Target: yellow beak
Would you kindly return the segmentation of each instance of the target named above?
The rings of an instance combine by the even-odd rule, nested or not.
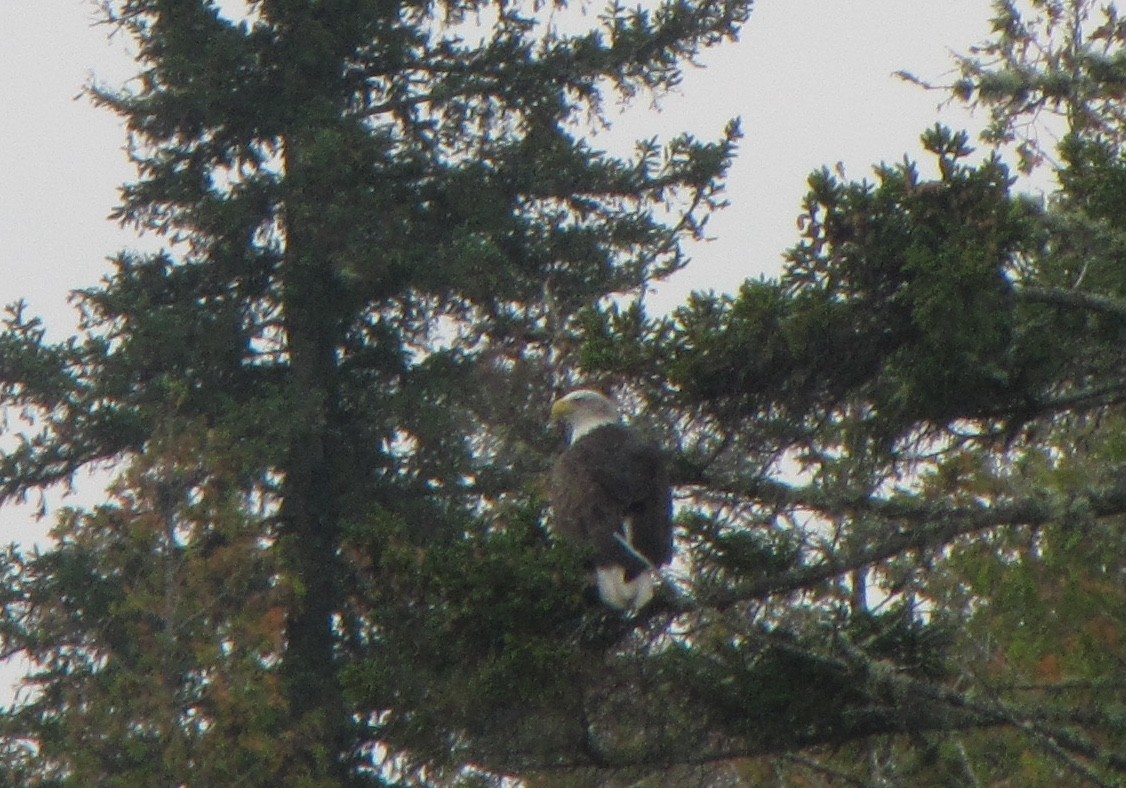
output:
[[[553,403],[550,414],[550,421],[555,422],[564,419],[574,411],[574,403],[565,399],[560,399]]]

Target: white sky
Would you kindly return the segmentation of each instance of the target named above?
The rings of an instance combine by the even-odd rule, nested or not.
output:
[[[690,71],[679,93],[664,100],[658,113],[645,102],[630,109],[605,142],[689,131],[704,139],[716,139],[729,118],[741,115],[745,137],[728,183],[729,208],[712,219],[707,231],[716,239],[693,250],[694,263],[660,288],[649,307],[663,311],[681,302],[692,288],[733,292],[745,277],[778,273],[782,251],[796,241],[795,221],[810,171],[842,162],[851,178],[868,176],[873,164],[919,154],[918,135],[938,120],[956,128],[979,126],[960,108],[937,111],[944,96],[906,84],[892,75],[902,69],[939,82],[953,71],[951,52],[964,52],[987,36],[990,0],[759,0],[740,41],[704,55],[705,69]],[[94,285],[107,269],[106,257],[137,240],[105,218],[116,204],[118,186],[134,174],[123,153],[124,135],[119,120],[76,96],[91,77],[118,86],[134,72],[126,41],[91,23],[95,17],[91,0],[5,1],[0,46],[0,305],[25,297],[33,314],[43,315],[55,340],[73,331],[74,315],[66,303],[69,290]],[[0,510],[0,542],[39,537],[45,524],[34,524],[26,506]]]
[[[672,132],[685,127],[702,138],[717,138],[727,118],[740,115],[745,136],[728,181],[729,208],[712,218],[707,231],[715,240],[694,251],[692,264],[663,288],[652,306],[667,309],[681,302],[687,291],[700,288],[732,293],[746,277],[779,272],[782,252],[798,240],[795,223],[811,171],[840,162],[851,179],[869,177],[873,165],[920,155],[919,135],[937,121],[974,131],[981,126],[963,107],[938,108],[947,96],[921,89],[892,76],[901,69],[936,82],[948,82],[954,74],[953,52],[965,52],[989,34],[990,0],[759,0],[739,42],[708,54],[704,69],[689,73],[679,97],[664,103],[662,115],[629,120],[643,135],[647,125]],[[932,161],[921,159],[923,174],[931,173]]]
[[[612,136],[646,137],[688,130],[703,138],[716,138],[729,117],[742,116],[745,136],[729,181],[730,208],[713,219],[708,232],[717,239],[694,252],[695,263],[664,290],[657,306],[673,306],[691,288],[734,290],[745,276],[778,271],[780,252],[796,240],[795,220],[809,171],[842,161],[851,177],[864,177],[875,163],[918,153],[918,135],[938,118],[957,128],[974,122],[958,108],[936,111],[943,97],[901,82],[891,74],[902,68],[933,79],[950,74],[950,51],[964,51],[986,34],[990,0],[759,0],[740,42],[706,54],[704,69],[691,71],[678,94],[665,99],[657,113],[645,101],[630,109]],[[105,218],[116,202],[117,185],[133,176],[122,152],[124,137],[118,119],[75,96],[92,76],[107,84],[118,85],[133,72],[126,41],[95,25],[91,0],[39,0],[7,3],[0,34],[0,304],[25,296],[34,313],[45,315],[54,335],[61,336],[74,320],[65,300],[70,289],[94,284],[106,269],[105,258],[133,239]]]

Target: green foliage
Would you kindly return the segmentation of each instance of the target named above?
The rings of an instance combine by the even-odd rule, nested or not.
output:
[[[249,3],[241,20],[211,1],[124,0],[104,4],[105,21],[137,46],[139,75],[123,89],[94,85],[91,98],[124,119],[138,179],[125,186],[113,218],[163,237],[168,247],[154,254],[119,253],[105,282],[78,295],[82,335],[54,346],[17,305],[0,332],[0,394],[16,418],[14,449],[0,458],[0,497],[12,500],[47,489],[100,462],[118,474],[105,504],[61,517],[54,546],[40,554],[6,553],[0,634],[5,652],[30,655],[37,694],[4,716],[2,737],[22,782],[59,779],[86,784],[208,783],[333,785],[381,782],[406,763],[434,776],[435,770],[550,758],[577,741],[578,707],[565,690],[592,659],[569,636],[582,628],[577,562],[544,539],[535,498],[553,441],[543,430],[547,405],[571,377],[579,312],[604,299],[629,295],[684,264],[681,243],[697,235],[718,198],[739,130],[733,122],[716,143],[686,136],[641,142],[634,157],[614,157],[590,146],[588,131],[603,124],[604,92],[626,98],[676,87],[684,64],[703,48],[735,36],[750,7],[739,0],[664,3],[642,11],[617,6],[557,27],[564,5],[452,4],[391,6],[367,1]],[[566,740],[533,735],[544,718],[567,730]]]
[[[63,511],[53,532],[58,546],[42,555],[24,556],[10,548],[5,559],[11,573],[4,598],[5,642],[20,644],[36,666],[27,679],[32,696],[3,719],[4,736],[19,738],[35,727],[37,775],[63,775],[75,784],[94,781],[120,785],[161,782],[197,767],[202,779],[266,784],[278,778],[284,738],[277,738],[286,716],[285,702],[270,662],[281,650],[284,594],[269,580],[277,567],[260,543],[270,530],[246,512],[246,501],[225,473],[240,454],[212,433],[189,442],[179,430],[169,430],[178,436],[176,446],[153,446],[120,478],[112,499],[91,512]]]
[[[394,649],[378,651],[345,671],[344,687],[358,706],[378,710],[380,734],[403,744],[410,761],[428,752],[424,763],[454,767],[473,754],[454,735],[459,731],[500,742],[507,738],[506,747],[546,748],[554,741],[548,729],[564,714],[573,712],[573,687],[586,659],[576,639],[583,612],[580,560],[564,545],[547,543],[539,526],[539,508],[508,510],[498,517],[503,527],[474,523],[462,539],[437,544],[419,540],[407,524],[386,519],[362,526],[357,534],[373,583],[364,589],[365,603],[373,606],[368,622],[372,637]],[[540,719],[537,729],[524,731],[530,720]],[[435,761],[435,752],[446,752],[447,756]]]
[[[759,653],[739,643],[733,643],[716,651],[712,661],[703,661],[690,649],[674,651],[662,657],[666,664],[665,669],[686,685],[689,693],[699,698],[703,706],[712,710],[722,727],[737,732],[748,732],[780,742],[835,736],[846,723],[841,719],[841,713],[862,701],[863,692],[849,676],[820,661],[770,648]]]
[[[1126,28],[1114,3],[1099,4],[1091,0],[1073,0],[1063,3],[1052,0],[996,0],[992,27],[993,37],[969,54],[957,58],[961,76],[952,89],[958,100],[987,109],[991,121],[983,137],[992,144],[1015,144],[1022,170],[1028,171],[1055,157],[1041,142],[1040,128],[1049,124],[1058,138],[1058,128],[1093,141],[1097,139],[1120,146],[1126,128],[1120,104],[1126,72]]]
[[[805,207],[803,241],[791,251],[786,274],[777,282],[748,283],[736,298],[698,297],[676,316],[669,350],[677,355],[670,371],[692,399],[740,399],[742,408],[789,409],[795,417],[859,397],[867,400],[886,428],[901,430],[920,422],[944,423],[952,419],[990,415],[1036,395],[1036,387],[1052,377],[1056,360],[1045,354],[1046,337],[1030,328],[1022,330],[1020,308],[1012,294],[1012,279],[1022,256],[1034,253],[1040,239],[1034,229],[1037,210],[1031,203],[1008,197],[1009,176],[997,159],[976,167],[958,162],[970,153],[964,136],[938,128],[924,136],[924,145],[937,156],[945,176],[942,182],[920,184],[912,164],[878,169],[879,184],[843,184],[827,171],[814,174]]]
[[[1065,139],[1060,147],[1067,167],[1060,174],[1061,184],[1066,191],[1072,204],[1081,205],[1085,214],[1095,221],[1114,221],[1126,211],[1126,159],[1124,154],[1108,141],[1072,136]]]
[[[29,695],[0,715],[0,778],[14,784],[498,784],[506,775],[539,785],[809,783],[813,777],[863,784],[1109,783],[1126,771],[1123,693],[1126,323],[1120,106],[1114,102],[1123,33],[1114,11],[1032,0],[1039,22],[1002,3],[988,60],[963,62],[962,94],[995,109],[993,139],[1009,139],[1040,108],[1062,109],[1070,125],[1060,151],[1060,191],[1042,203],[1021,197],[999,155],[974,160],[966,135],[935,126],[922,139],[941,176],[923,183],[912,161],[877,167],[871,182],[816,172],[782,276],[748,282],[734,295],[696,294],[670,316],[651,317],[632,296],[685,263],[681,243],[701,234],[740,134],[734,121],[717,140],[641,141],[630,158],[606,155],[586,139],[608,90],[625,99],[679,85],[682,62],[739,30],[749,3],[676,1],[554,23],[561,6],[258,2],[236,23],[213,3],[124,0],[105,11],[138,44],[140,76],[129,91],[93,88],[93,97],[125,118],[139,179],[125,187],[117,219],[162,234],[169,248],[153,255],[119,253],[105,282],[79,295],[83,333],[54,345],[17,304],[0,331],[0,391],[11,416],[11,450],[0,459],[0,497],[31,496],[100,462],[116,473],[103,503],[60,512],[51,547],[0,554],[0,645],[30,658]],[[545,470],[560,441],[543,426],[557,390],[587,379],[610,384],[639,423],[673,449],[679,508],[677,557],[653,604],[629,619],[587,604],[582,557],[544,531]]]
[[[1092,92],[1069,93],[1049,79],[1016,85],[1013,74],[979,72],[974,95],[1014,130],[1029,122],[1032,105],[1066,107],[1073,124],[1058,150],[1060,190],[1044,202],[1020,196],[1000,155],[974,160],[966,135],[937,127],[923,135],[923,148],[938,161],[939,180],[922,182],[912,161],[876,167],[874,181],[850,182],[827,170],[814,173],[800,223],[801,237],[779,278],[749,281],[734,295],[695,294],[670,317],[652,319],[637,310],[606,309],[587,317],[587,366],[602,373],[626,369],[651,410],[665,411],[690,511],[681,517],[683,560],[691,571],[679,586],[694,602],[676,623],[692,636],[660,656],[686,684],[680,706],[714,714],[702,726],[729,736],[711,751],[802,752],[802,758],[772,760],[774,775],[828,774],[860,783],[981,784],[1016,778],[1038,786],[1062,782],[1112,784],[1123,773],[1122,610],[1123,495],[1122,413],[1126,336],[1120,217],[1123,188],[1120,115],[1100,60],[1080,58],[1067,78]],[[1090,30],[1089,4],[1032,3],[1055,32],[1073,22],[1092,35],[1078,46],[1118,51],[1121,28]],[[983,50],[1026,64],[1055,47],[1009,15],[999,41]]]

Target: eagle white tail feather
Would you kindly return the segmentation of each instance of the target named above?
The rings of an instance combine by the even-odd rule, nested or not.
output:
[[[625,580],[625,568],[619,565],[596,567],[596,578],[600,598],[607,606],[632,614],[644,607],[654,596],[654,583],[653,570],[648,569],[640,573],[632,580]]]

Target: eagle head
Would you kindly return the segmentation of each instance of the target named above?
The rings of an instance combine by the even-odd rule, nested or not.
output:
[[[567,428],[570,443],[574,443],[577,439],[596,428],[606,424],[619,423],[620,417],[617,405],[608,397],[597,391],[589,389],[580,389],[572,392],[554,402],[551,409],[551,421],[560,422]]]

